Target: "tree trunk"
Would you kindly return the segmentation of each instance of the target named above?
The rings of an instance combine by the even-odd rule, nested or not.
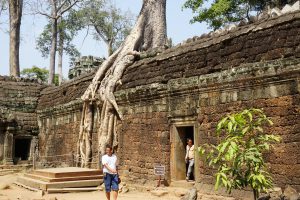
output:
[[[58,84],[61,85],[63,80],[62,70],[63,54],[63,49],[59,49],[58,54]]]
[[[120,83],[121,78],[126,68],[134,63],[135,59],[139,54],[138,50],[146,50],[166,45],[167,40],[166,33],[166,0],[144,0],[142,8],[136,23],[130,34],[119,49],[112,54],[101,66],[95,75],[92,82],[87,89],[81,98],[84,100],[84,110],[88,109],[89,102],[96,102],[100,117],[100,127],[98,131],[98,146],[99,156],[104,154],[106,145],[113,145],[115,149],[118,146],[117,135],[115,128],[118,116],[122,121],[123,117],[119,109],[113,93],[118,83]],[[89,145],[87,143],[83,143],[84,139],[80,130],[79,137],[79,149],[87,149],[85,145]],[[81,124],[83,124],[89,117],[85,111],[81,114],[83,115]],[[77,157],[89,155],[85,152]],[[90,158],[86,157],[85,158],[81,158],[81,160],[86,160]]]
[[[52,84],[54,83],[55,71],[55,61],[56,57],[57,43],[57,19],[51,19],[52,21],[51,29],[52,35],[51,42],[50,57],[49,74],[48,84]]]
[[[167,38],[166,17],[166,0],[144,0],[143,7],[140,14],[145,16],[145,21],[143,29],[144,29],[144,34],[142,38],[144,40],[139,44],[141,45],[140,49],[143,50],[147,50],[147,49],[159,47],[167,44]]]
[[[63,60],[64,42],[64,34],[62,29],[60,25],[59,32],[59,38],[58,55],[58,79],[59,85],[61,85],[63,80],[62,64]],[[60,17],[60,21],[61,23],[61,19]]]
[[[253,194],[254,200],[257,200],[259,196],[259,194],[257,190],[253,189]]]
[[[112,44],[113,46],[113,40],[109,40],[107,43],[107,45],[108,57],[112,55],[113,53],[113,49]]]
[[[9,59],[10,71],[10,75],[13,76],[19,77],[20,75],[19,57],[20,37],[20,31],[22,14],[23,4],[23,0],[9,0],[9,11],[10,31],[10,54]]]

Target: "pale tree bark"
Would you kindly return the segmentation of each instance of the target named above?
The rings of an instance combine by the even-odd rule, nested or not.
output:
[[[62,67],[63,58],[64,44],[64,34],[62,29],[60,26],[59,31],[59,32],[58,36],[59,34],[58,50],[58,79],[59,85],[61,85],[63,80]],[[59,22],[60,24],[62,19],[60,17]]]
[[[108,40],[106,44],[107,44],[107,50],[108,56],[111,56],[113,52],[113,40],[111,39],[112,40]]]
[[[139,56],[139,51],[154,48],[161,47],[167,44],[166,27],[166,0],[144,0],[142,8],[136,23],[130,34],[119,49],[112,54],[102,65],[96,73],[91,84],[89,86],[81,98],[84,101],[83,108],[81,125],[79,133],[78,148],[77,154],[80,160],[86,161],[90,159],[88,152],[80,152],[80,149],[86,149],[87,143],[83,143],[84,139],[89,133],[85,127],[88,127],[85,123],[89,117],[85,111],[90,104],[93,104],[98,111],[100,127],[97,131],[98,133],[98,150],[99,156],[104,154],[106,145],[112,145],[116,148],[118,144],[117,135],[115,128],[118,119],[122,120],[123,116],[118,107],[113,93],[118,83],[121,84],[121,78],[126,68],[134,63],[137,56]],[[88,167],[90,166],[81,163],[83,167]]]
[[[49,74],[48,84],[52,84],[54,83],[55,71],[55,62],[56,58],[57,44],[57,34],[58,36],[57,29],[57,20],[56,18],[52,18],[51,21],[52,22],[51,27],[51,34],[52,32],[51,41],[50,57]],[[53,9],[53,14],[55,11],[53,7]]]
[[[51,20],[51,43],[50,54],[49,75],[48,84],[54,84],[55,72],[56,54],[57,50],[58,30],[58,21],[62,16],[63,14],[67,12],[76,4],[81,0],[49,0],[49,4],[51,8],[51,14],[49,14],[45,12],[43,12],[38,9],[39,5],[46,3],[44,2],[46,1],[39,2],[39,0],[37,0],[37,8],[36,10],[38,14],[45,16]]]
[[[113,51],[113,38],[108,38],[103,35],[100,29],[96,26],[94,26],[94,27],[96,31],[100,37],[105,43],[107,47],[107,53],[108,57],[112,55]]]
[[[23,6],[23,0],[9,0],[9,12],[10,30],[9,35],[10,33],[10,51],[9,49],[10,54],[9,56],[10,74],[12,76],[19,77],[20,75],[19,57],[20,37],[20,31],[22,14]]]

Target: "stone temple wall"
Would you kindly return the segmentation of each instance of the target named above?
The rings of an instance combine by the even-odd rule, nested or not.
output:
[[[271,171],[277,184],[281,186],[289,184],[300,190],[299,180],[300,162],[299,140],[300,136],[299,129],[300,124],[299,111],[299,79],[300,19],[300,13],[293,13],[266,21],[240,27],[231,32],[216,36],[204,36],[192,39],[186,43],[174,48],[170,49],[154,58],[148,58],[134,64],[127,69],[122,79],[123,85],[119,87],[116,96],[125,116],[125,120],[118,127],[120,146],[121,166],[129,176],[129,180],[136,181],[156,180],[153,174],[153,163],[164,164],[167,168],[167,178],[172,179],[172,155],[171,150],[176,142],[172,140],[174,136],[172,132],[173,126],[184,123],[195,126],[195,144],[200,145],[205,143],[215,142],[214,132],[216,124],[225,114],[253,107],[262,108],[276,124],[268,131],[281,135],[283,140],[267,158],[271,165]],[[196,181],[204,183],[213,183],[212,171],[198,159],[197,170],[199,174]]]
[[[45,86],[41,84],[34,80],[8,77],[6,76],[0,76],[0,162],[12,163],[14,156],[14,149],[13,145],[16,138],[27,138],[33,141],[32,138],[37,137],[38,133],[38,127],[36,111],[39,95],[40,97],[40,92]]]
[[[266,158],[270,165],[270,169],[277,185],[284,186],[288,184],[300,190],[300,149],[299,91],[300,69],[300,12],[292,13],[242,26],[220,33],[213,33],[190,39],[180,45],[165,51],[154,57],[145,58],[128,67],[122,79],[122,85],[118,87],[115,93],[119,105],[124,115],[124,121],[119,122],[117,128],[119,145],[118,152],[121,170],[129,182],[140,183],[152,183],[156,178],[153,172],[153,164],[162,164],[166,166],[166,179],[170,182],[176,174],[174,169],[177,165],[173,150],[176,146],[176,127],[185,126],[194,126],[195,144],[200,145],[207,142],[215,142],[214,132],[216,124],[225,114],[253,107],[262,108],[276,124],[267,131],[281,135],[283,140]],[[46,156],[44,160],[45,164],[56,161],[70,166],[74,158],[67,157],[72,153],[76,152],[76,144],[78,135],[82,104],[80,97],[92,79],[93,73],[78,78],[59,87],[46,88],[42,91],[37,111],[40,130],[39,139],[41,157]],[[196,177],[198,184],[212,183],[213,179],[212,172],[201,160],[196,158]],[[93,156],[97,155],[97,125],[93,135]],[[96,157],[92,161],[98,161]],[[59,155],[59,157],[49,157]]]
[[[282,142],[269,154],[265,156],[270,164],[270,169],[274,177],[276,184],[283,187],[287,184],[295,186],[299,190],[299,173],[300,168],[299,159],[300,155],[299,148],[300,124],[299,120],[300,86],[299,78],[300,72],[300,59],[295,60],[285,59],[273,61],[243,65],[235,71],[230,70],[212,74],[171,80],[166,84],[143,86],[138,88],[122,90],[116,93],[120,105],[125,118],[118,126],[121,165],[130,180],[137,181],[155,180],[153,173],[153,164],[164,164],[167,168],[167,178],[172,178],[171,167],[172,169],[171,148],[177,142],[171,139],[174,135],[172,127],[182,123],[188,125],[193,125],[195,129],[195,142],[197,146],[206,143],[216,143],[215,127],[218,121],[226,114],[253,107],[262,108],[275,124],[265,131],[282,136]],[[196,171],[198,171],[197,181],[203,183],[213,183],[212,172],[199,158]]]
[[[69,166],[74,164],[74,156],[76,152],[76,145],[78,137],[80,121],[81,119],[82,102],[80,98],[92,80],[94,72],[91,72],[66,83],[61,86],[48,87],[41,92],[41,97],[37,108],[38,120],[40,129],[39,130],[39,163],[43,166],[47,167],[54,166]],[[93,135],[95,140],[96,134]]]

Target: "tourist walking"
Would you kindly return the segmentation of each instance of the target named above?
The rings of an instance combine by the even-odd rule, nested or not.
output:
[[[192,171],[193,173],[194,165],[194,147],[192,139],[188,138],[190,139],[187,139],[186,154],[185,158],[188,168],[187,166],[187,170],[186,179],[187,181],[192,180],[191,177]]]
[[[102,157],[103,173],[104,177],[104,183],[105,187],[106,195],[107,200],[110,200],[110,193],[112,193],[112,196],[113,200],[117,200],[118,193],[119,187],[119,180],[117,168],[117,157],[114,153],[113,155],[112,147],[111,146],[107,146],[106,149],[106,154],[103,156]]]

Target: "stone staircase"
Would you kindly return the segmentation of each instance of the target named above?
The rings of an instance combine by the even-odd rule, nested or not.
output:
[[[24,171],[26,171],[32,168],[32,165],[30,164],[23,164],[21,165],[0,165],[0,176],[2,176],[10,174],[19,172]]]
[[[18,178],[15,184],[22,187],[32,190],[41,190],[47,192],[70,192],[89,191],[100,190],[100,186],[102,183],[103,178],[101,170],[70,167],[68,168],[54,168],[38,170],[32,171],[31,173],[27,173],[23,176]]]

